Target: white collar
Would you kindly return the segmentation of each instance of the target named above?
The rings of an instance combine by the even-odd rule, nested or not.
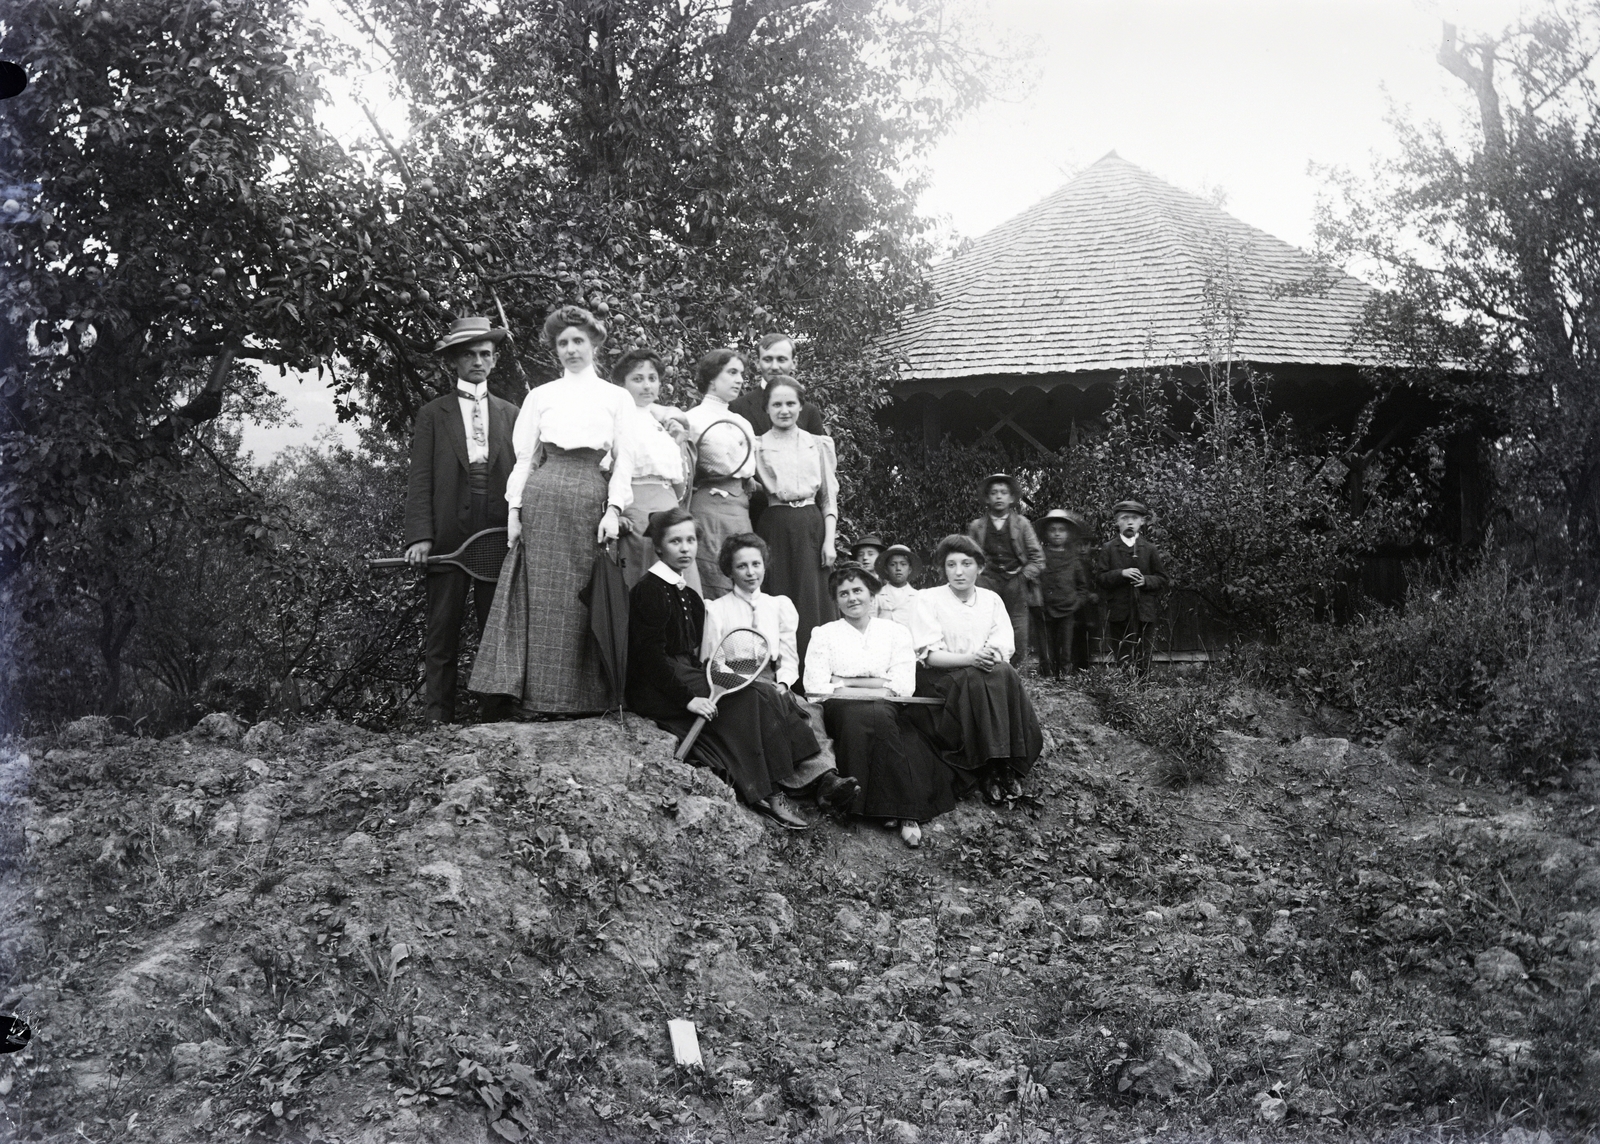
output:
[[[648,571],[669,584],[680,588],[686,586],[686,582],[681,574],[672,569],[659,559]]]
[[[998,516],[991,511],[988,515],[989,521],[991,525],[997,528],[1005,526],[1009,521],[1011,510]]]
[[[476,400],[483,400],[488,394],[488,387],[487,382],[474,385],[458,378],[456,384],[458,396],[464,397]]]
[[[964,602],[948,582],[943,587],[955,601],[963,606],[971,608],[975,607],[980,589],[977,585],[974,585],[970,598]]]
[[[1130,539],[1118,533],[1118,539],[1126,546],[1131,548],[1136,547],[1139,538],[1137,535]]]
[[[703,406],[709,406],[715,409],[722,410],[727,410],[731,404],[707,392],[703,397],[701,404]]]
[[[601,381],[592,364],[583,370],[576,373],[566,372],[563,376],[563,380],[580,382],[589,381],[599,382]]]
[[[761,598],[763,594],[759,589],[754,593],[748,596],[743,593],[741,589],[735,586],[729,594],[737,598],[748,605],[754,611],[757,605],[757,601]]]

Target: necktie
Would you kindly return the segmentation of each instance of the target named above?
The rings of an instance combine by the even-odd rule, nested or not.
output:
[[[482,395],[473,394],[473,400],[472,431],[474,443],[482,448],[487,449],[487,436]]]

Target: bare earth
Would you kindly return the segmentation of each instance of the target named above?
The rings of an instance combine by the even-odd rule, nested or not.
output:
[[[1512,1144],[1591,1139],[1600,1105],[1600,768],[1593,764],[1564,792],[1471,786],[1338,736],[1338,729],[1255,694],[1235,697],[1227,778],[1179,793],[1154,787],[1155,754],[1106,726],[1075,689],[1042,685],[1035,691],[1051,745],[1015,808],[966,803],[930,828],[919,853],[876,825],[828,823],[790,836],[740,807],[715,777],[671,762],[669,738],[635,717],[382,735],[339,724],[245,729],[220,715],[169,741],[114,738],[95,720],[0,750],[0,1004],[36,1030],[28,1049],[0,1059],[0,1135],[17,1140],[161,1141],[840,1140],[919,1141],[1465,1138]],[[696,1022],[706,1071],[673,1065],[667,1018]]]

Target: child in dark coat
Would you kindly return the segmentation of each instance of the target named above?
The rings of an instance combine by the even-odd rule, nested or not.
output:
[[[1074,631],[1079,610],[1090,601],[1092,587],[1078,541],[1084,522],[1074,514],[1058,508],[1052,510],[1035,522],[1036,529],[1044,538],[1044,568],[1039,580],[1040,604],[1031,609],[1041,676],[1056,678],[1075,669],[1073,658]]]
[[[1117,535],[1102,548],[1095,578],[1106,595],[1106,636],[1121,667],[1138,675],[1148,674],[1153,650],[1154,627],[1158,611],[1157,593],[1168,586],[1169,578],[1157,548],[1140,535],[1150,511],[1141,503],[1133,500],[1120,502],[1113,509]]]

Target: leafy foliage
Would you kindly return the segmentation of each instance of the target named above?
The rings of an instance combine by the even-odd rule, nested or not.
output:
[[[1163,785],[1179,788],[1219,777],[1225,766],[1217,735],[1221,727],[1220,695],[1203,681],[1154,682],[1103,668],[1092,672],[1085,679],[1084,688],[1096,701],[1107,723],[1164,752],[1156,777]]]

